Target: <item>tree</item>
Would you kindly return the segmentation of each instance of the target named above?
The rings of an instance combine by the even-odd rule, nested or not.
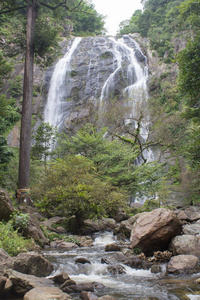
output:
[[[48,123],[42,123],[37,129],[36,134],[33,136],[35,140],[35,143],[31,150],[31,155],[33,159],[43,160],[44,162],[45,170],[46,168],[46,166],[48,157],[53,155],[55,153],[51,150],[54,148],[56,141],[57,136],[58,138],[58,133],[55,127],[52,126]]]
[[[156,162],[151,162],[143,164],[137,164],[140,152],[140,147],[132,141],[132,143],[126,138],[118,140],[116,139],[112,140],[105,138],[105,134],[108,128],[103,128],[99,130],[91,124],[87,124],[73,136],[62,138],[61,143],[61,148],[62,152],[58,153],[64,157],[69,154],[78,155],[78,154],[86,157],[96,165],[97,174],[101,180],[106,181],[116,187],[121,188],[129,193],[129,196],[134,197],[137,195],[155,196],[155,191],[158,191],[158,187],[162,178],[162,165]]]
[[[36,204],[42,211],[47,213],[51,216],[60,215],[67,217],[76,216],[77,227],[75,228],[80,234],[80,228],[83,226],[83,219],[95,217],[99,218],[104,216],[113,217],[116,215],[120,208],[124,209],[127,203],[127,194],[118,188],[113,186],[108,182],[104,181],[99,178],[95,166],[92,161],[85,157],[80,155],[69,155],[63,159],[58,159],[52,162],[41,184],[33,189],[36,195],[38,200]]]
[[[20,152],[19,165],[18,188],[18,195],[21,203],[26,199],[27,204],[31,204],[30,193],[30,161],[31,139],[31,128],[32,106],[33,82],[34,53],[34,39],[36,20],[38,16],[38,12],[41,7],[48,9],[53,11],[61,7],[66,10],[73,11],[77,9],[84,0],[81,0],[77,3],[71,8],[67,6],[67,1],[53,1],[55,0],[50,1],[28,0],[17,1],[13,0],[8,0],[2,2],[0,9],[1,9],[0,14],[12,13],[16,11],[26,11],[26,49],[24,71],[23,99],[22,110],[21,126],[20,139]]]

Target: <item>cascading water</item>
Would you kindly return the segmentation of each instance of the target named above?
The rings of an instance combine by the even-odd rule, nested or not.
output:
[[[140,135],[144,141],[148,141],[147,140],[149,133],[148,126],[149,128],[149,116],[147,108],[148,106],[147,102],[148,98],[147,84],[148,74],[147,58],[143,54],[138,44],[128,36],[124,36],[124,37],[116,41],[114,38],[110,38],[113,45],[113,50],[114,58],[117,62],[117,68],[110,75],[103,86],[100,99],[101,106],[104,99],[107,99],[114,89],[114,79],[116,75],[122,68],[122,62],[126,59],[128,62],[126,78],[127,76],[127,86],[122,90],[122,94],[128,99],[129,106],[133,108],[129,116],[125,121],[126,125],[134,122],[135,129],[138,126],[137,121],[142,114],[142,118],[140,130]],[[146,149],[144,153],[144,157],[149,161],[153,161],[154,157],[153,153],[150,149]],[[138,60],[136,56],[136,52],[141,53],[139,54],[144,58],[145,65],[142,67]]]
[[[59,60],[54,69],[50,83],[50,87],[49,89],[47,101],[44,113],[44,122],[54,126],[57,126],[58,130],[62,127],[62,124],[64,120],[64,116],[68,108],[66,100],[66,90],[67,85],[70,85],[70,76],[66,76],[71,72],[70,64],[71,58],[79,44],[82,38],[78,37],[73,42],[71,46],[67,52],[64,57]]]
[[[177,296],[176,293],[180,288],[187,288],[188,281],[181,281],[180,278],[174,279],[174,284],[178,285],[175,290],[172,287],[172,281],[170,285],[165,276],[166,268],[164,264],[161,272],[157,274],[153,273],[149,270],[138,269],[132,268],[119,262],[119,263],[124,269],[125,273],[112,275],[109,270],[108,265],[102,261],[102,257],[108,261],[112,261],[115,252],[105,252],[105,245],[112,243],[116,243],[116,237],[110,232],[99,233],[94,239],[93,247],[85,247],[69,250],[53,250],[45,251],[44,255],[54,264],[55,270],[50,277],[63,272],[66,272],[72,280],[74,280],[77,284],[82,283],[94,282],[105,285],[99,289],[95,289],[94,293],[100,297],[107,294],[114,296],[117,299],[123,300],[142,299],[171,300],[178,300],[182,299]],[[82,263],[76,263],[76,259],[81,257],[86,259],[91,263],[80,264]],[[80,299],[79,295],[73,294],[73,299]],[[198,298],[193,298],[188,295],[190,299],[200,299]],[[118,263],[118,262],[114,262],[115,267]],[[192,293],[188,290],[188,294]],[[193,280],[191,276],[191,282]]]

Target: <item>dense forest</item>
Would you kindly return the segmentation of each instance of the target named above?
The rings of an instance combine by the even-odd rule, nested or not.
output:
[[[41,124],[35,134],[35,143],[30,150],[30,180],[31,194],[38,209],[50,216],[60,214],[69,217],[75,215],[79,229],[84,219],[103,216],[113,217],[120,208],[131,214],[135,212],[127,204],[130,197],[147,197],[146,205],[141,209],[146,210],[153,206],[167,205],[171,192],[183,192],[185,196],[182,205],[196,204],[200,202],[200,55],[200,0],[142,0],[143,10],[135,11],[130,20],[123,21],[120,25],[118,36],[137,33],[144,41],[159,64],[164,66],[160,77],[149,76],[149,108],[152,120],[151,129],[151,147],[158,146],[162,155],[167,155],[167,159],[149,163],[144,160],[140,165],[133,164],[148,145],[141,145],[139,138],[139,123],[136,131],[127,137],[115,133],[112,140],[104,138],[107,127],[98,128],[94,122],[83,126],[74,136],[62,136],[50,124]],[[30,3],[36,3],[37,11],[33,41],[34,47],[34,62],[42,68],[48,68],[60,55],[60,43],[64,37],[77,36],[93,36],[106,34],[104,27],[104,17],[97,12],[89,1],[70,0],[66,2],[52,0],[42,1],[9,0],[0,2],[0,162],[0,186],[8,191],[15,201],[15,192],[18,188],[19,149],[9,147],[7,137],[10,131],[21,118],[25,92],[22,76],[15,76],[16,63],[24,62],[26,49],[27,8]],[[33,85],[31,91],[34,98],[43,92]],[[29,120],[30,126],[35,124],[33,116]],[[55,141],[57,146],[52,153],[52,145]],[[26,222],[26,215],[21,214],[21,218]],[[3,233],[6,225],[1,223]],[[147,47],[143,45],[143,52],[147,51]],[[27,185],[19,187],[29,189]]]

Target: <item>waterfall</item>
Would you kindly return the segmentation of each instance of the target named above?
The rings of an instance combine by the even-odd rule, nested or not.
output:
[[[66,129],[72,120],[76,121],[80,117],[87,116],[87,105],[91,99],[97,109],[96,103],[99,103],[99,115],[101,119],[102,112],[106,111],[106,102],[117,95],[122,102],[122,106],[128,106],[129,112],[124,123],[137,129],[139,118],[142,116],[140,123],[140,135],[144,142],[148,139],[149,116],[147,108],[148,99],[147,84],[148,72],[147,59],[143,54],[139,46],[130,36],[126,35],[119,39],[116,39],[111,37],[75,38],[71,44],[66,54],[56,64],[51,78],[47,101],[44,113],[44,122],[48,122],[52,125],[57,127],[59,131]],[[149,161],[153,160],[153,152],[149,149],[145,151],[145,158]]]
[[[149,133],[149,117],[147,109],[148,105],[148,94],[147,87],[148,71],[147,58],[143,54],[138,44],[128,36],[122,36],[124,37],[118,40],[113,38],[109,38],[113,46],[113,52],[114,56],[113,61],[117,60],[117,65],[116,69],[112,72],[105,82],[103,86],[101,94],[100,101],[101,107],[104,100],[109,98],[109,96],[115,88],[115,77],[118,72],[122,69],[122,65],[123,61],[127,60],[128,62],[126,78],[127,78],[127,86],[122,90],[122,94],[128,99],[128,105],[132,108],[128,118],[124,121],[126,125],[133,123],[136,129],[138,125],[137,121],[142,113],[143,119],[141,122],[140,135],[144,141],[148,141],[147,140]],[[149,161],[153,161],[154,157],[153,153],[151,149],[146,149],[144,152],[144,157]],[[144,66],[142,67],[138,60],[136,56],[137,51],[144,59]]]
[[[66,98],[66,78],[67,73],[70,73],[70,63],[71,59],[81,40],[81,37],[76,37],[71,46],[63,58],[61,58],[55,66],[50,83],[50,87],[49,89],[47,101],[44,113],[44,121],[45,123],[49,122],[50,125],[57,126],[58,130],[61,128],[63,120],[63,115],[67,108]],[[69,80],[69,76],[68,78],[68,82],[67,83],[70,84]]]

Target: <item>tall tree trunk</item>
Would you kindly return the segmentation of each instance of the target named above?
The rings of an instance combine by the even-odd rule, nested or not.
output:
[[[20,136],[20,149],[19,166],[18,189],[18,198],[20,203],[26,202],[26,204],[31,205],[30,190],[30,161],[31,139],[31,129],[32,107],[33,83],[34,56],[34,33],[35,25],[37,14],[37,0],[32,0],[32,3],[28,6],[27,11],[27,22],[26,45],[26,52],[24,72],[23,100],[22,109],[21,129]]]

